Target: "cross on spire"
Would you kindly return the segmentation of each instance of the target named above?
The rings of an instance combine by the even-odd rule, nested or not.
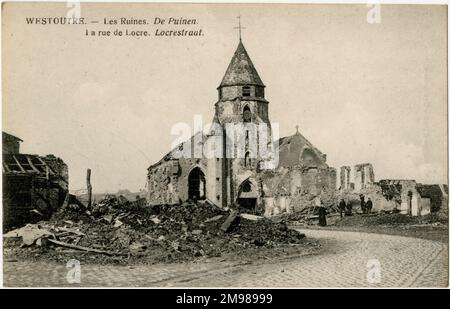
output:
[[[241,26],[241,16],[239,15],[237,16],[238,20],[238,27],[234,27],[234,29],[239,29],[239,39],[241,42],[241,31],[242,29],[246,29],[246,28]]]
[[[299,134],[299,125],[296,125],[296,134]]]

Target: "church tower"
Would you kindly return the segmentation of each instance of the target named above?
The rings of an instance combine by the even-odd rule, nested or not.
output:
[[[177,205],[186,201],[205,200],[219,206],[232,208],[244,212],[269,216],[295,211],[295,207],[301,207],[310,194],[320,193],[323,197],[332,200],[336,185],[336,170],[326,164],[326,156],[297,131],[294,135],[278,139],[278,127],[276,123],[271,125],[268,114],[268,102],[265,97],[265,86],[247,52],[239,34],[239,42],[219,86],[214,116],[211,127],[207,132],[200,131],[174,148],[158,162],[148,168],[148,200],[150,205],[160,205],[164,204]],[[239,22],[239,33],[242,28]]]
[[[221,160],[222,181],[222,205],[228,206],[235,202],[247,204],[253,209],[256,204],[256,198],[258,187],[256,180],[257,172],[261,162],[267,158],[267,145],[272,139],[271,127],[268,114],[268,102],[265,98],[265,86],[260,77],[241,40],[240,39],[236,50],[218,88],[218,100],[215,105],[214,123],[220,126],[223,139],[223,160]],[[252,197],[247,199],[242,199],[243,194]]]
[[[257,124],[264,122],[270,126],[268,115],[268,102],[265,98],[265,87],[250,58],[241,40],[240,41],[223,78],[221,83],[218,88],[218,101],[215,106],[215,120],[222,125],[228,123],[251,122]]]

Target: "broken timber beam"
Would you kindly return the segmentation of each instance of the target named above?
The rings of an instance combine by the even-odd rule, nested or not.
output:
[[[48,241],[52,243],[60,246],[83,251],[91,252],[108,255],[112,256],[115,255],[125,255],[122,253],[117,253],[109,251],[91,248],[75,245],[63,242],[49,238],[48,237]]]
[[[220,226],[221,231],[226,232],[230,229],[231,224],[235,221],[238,216],[239,212],[237,210],[233,210],[222,225],[221,224],[221,228]]]

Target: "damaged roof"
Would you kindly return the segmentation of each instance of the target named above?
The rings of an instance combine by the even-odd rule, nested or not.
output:
[[[307,146],[307,147],[312,149],[316,152],[321,156],[325,155],[319,150],[308,140],[301,134],[301,133],[297,132],[296,133],[290,136],[283,137],[279,139],[279,143],[280,147],[284,145],[289,145],[287,144],[294,143],[299,144],[303,146]]]
[[[240,40],[237,48],[234,54],[223,78],[219,88],[224,86],[247,85],[256,85],[260,86],[265,87],[250,58],[241,40]]]
[[[195,153],[193,150],[195,146],[200,147],[203,155],[203,146],[208,136],[203,133],[202,131],[198,131],[187,140],[179,144],[168,153],[160,160],[154,164],[153,164],[146,170],[150,170],[156,166],[160,165],[164,162],[170,161],[172,160],[176,160],[180,158],[187,158],[183,155],[188,154],[188,158],[200,159],[193,157]],[[197,143],[197,145],[194,144]]]
[[[303,163],[302,160],[303,160],[302,155],[304,150],[307,149],[311,151],[315,154],[315,160],[314,164],[319,165],[326,165],[326,155],[319,150],[309,141],[300,133],[297,131],[296,133],[290,136],[284,137],[279,139],[279,144],[280,166],[291,166]]]
[[[3,166],[2,166],[4,174],[38,174],[47,175],[47,170],[50,175],[56,174],[41,157],[37,155],[23,154],[3,154]]]

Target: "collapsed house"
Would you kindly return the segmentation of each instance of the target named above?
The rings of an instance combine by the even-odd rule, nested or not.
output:
[[[418,183],[414,180],[402,179],[384,179],[376,182],[374,174],[373,166],[369,163],[355,165],[354,170],[354,181],[351,183],[351,168],[348,166],[341,166],[339,197],[356,206],[360,204],[361,196],[367,201],[369,197],[373,201],[373,211],[390,211],[394,210],[404,214],[415,216],[428,214],[434,212],[442,211],[448,213],[448,185],[444,184],[424,184]]]
[[[3,229],[6,230],[23,225],[34,220],[39,220],[48,218],[57,208],[61,206],[68,192],[68,167],[61,159],[51,155],[42,156],[30,154],[20,154],[20,143],[22,140],[5,132],[2,132],[3,145],[2,146],[3,164],[2,168],[3,174]]]
[[[336,191],[336,170],[326,164],[326,155],[321,152],[298,131],[294,135],[282,138],[273,142],[274,138],[268,112],[269,103],[265,97],[265,86],[255,68],[241,40],[240,41],[218,89],[218,100],[215,104],[215,113],[212,127],[207,133],[199,132],[164,156],[160,161],[148,168],[148,201],[150,205],[167,204],[173,205],[182,203],[188,200],[206,200],[220,207],[239,207],[246,212],[270,216],[285,212],[293,212],[303,205],[310,205],[314,197],[319,195],[324,200],[331,200]]]

